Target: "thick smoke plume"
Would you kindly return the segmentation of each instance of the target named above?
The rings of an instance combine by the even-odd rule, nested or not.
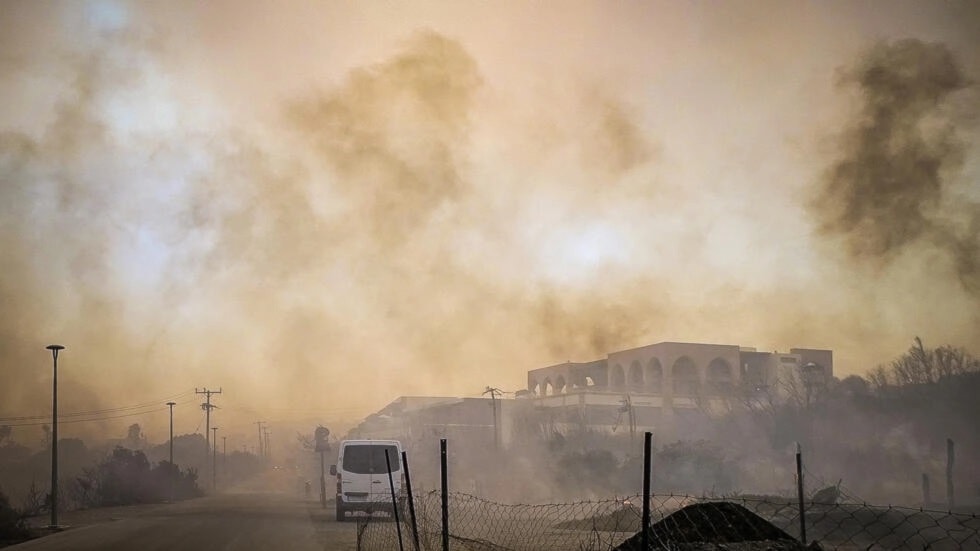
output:
[[[841,85],[858,89],[863,107],[843,136],[840,156],[827,173],[816,199],[810,204],[823,233],[841,237],[850,256],[882,266],[914,245],[924,242],[935,245],[951,256],[962,285],[973,294],[980,294],[980,268],[978,264],[980,205],[957,197],[957,170],[962,166],[965,148],[956,112],[950,108],[950,99],[974,86],[951,51],[943,44],[910,39],[876,45],[854,66],[844,72]]]
[[[125,77],[113,71],[97,56],[72,59],[76,70],[69,81],[65,97],[55,105],[50,123],[37,135],[15,130],[0,131],[0,249],[4,258],[0,278],[0,355],[5,378],[3,402],[11,409],[36,413],[38,404],[47,403],[50,370],[38,369],[50,362],[43,349],[53,335],[89,343],[74,365],[81,372],[62,374],[63,404],[76,409],[94,407],[101,403],[92,391],[78,385],[78,381],[103,375],[111,363],[138,353],[141,345],[124,320],[123,306],[114,287],[120,283],[110,267],[112,243],[130,230],[109,212],[126,197],[120,181],[112,175],[120,165],[108,152],[111,140],[102,121],[94,115],[96,99],[109,83],[119,84]],[[120,374],[116,381],[124,385],[139,376],[131,372]]]
[[[202,386],[223,386],[221,430],[252,431],[256,419],[316,414],[320,423],[353,422],[402,394],[477,395],[488,385],[516,391],[531,368],[562,361],[598,359],[610,351],[665,340],[735,343],[765,347],[811,346],[835,348],[843,373],[858,372],[904,345],[913,320],[929,339],[960,344],[972,312],[949,288],[905,300],[915,276],[882,285],[844,270],[825,281],[824,263],[799,220],[798,190],[767,183],[809,178],[818,168],[811,153],[794,160],[784,139],[798,128],[823,136],[820,119],[798,106],[811,99],[809,83],[826,83],[857,44],[824,50],[828,34],[796,19],[784,29],[805,29],[818,48],[771,48],[797,37],[754,32],[755,21],[733,24],[727,13],[677,13],[704,22],[703,31],[662,21],[665,33],[649,33],[651,19],[620,11],[617,22],[578,34],[596,14],[571,9],[563,25],[508,9],[504,19],[453,16],[451,11],[388,24],[347,4],[328,16],[314,5],[306,17],[256,4],[137,5],[110,2],[77,4],[15,3],[0,15],[0,247],[5,264],[0,273],[0,368],[3,415],[44,415],[50,394],[50,359],[43,347],[54,340],[69,346],[59,370],[65,411],[138,403]],[[942,47],[884,45],[850,71],[844,83],[874,98],[847,135],[846,146],[813,208],[828,235],[841,237],[855,254],[888,259],[917,244],[938,243],[959,258],[961,275],[977,272],[969,206],[956,198],[953,173],[973,160],[949,118],[949,100],[970,90],[968,79]],[[904,178],[903,160],[917,157],[882,146],[868,134],[885,127],[894,147],[938,164],[908,201],[891,201],[881,181]],[[141,421],[157,441],[167,428],[164,411],[110,422],[88,433]],[[764,50],[772,54],[764,68],[770,74],[793,68],[775,87],[744,78]],[[177,431],[196,431],[201,412],[191,397],[178,418]],[[936,80],[925,92],[888,94],[879,79],[899,87]],[[838,113],[841,96],[827,87],[823,112]],[[912,71],[921,56],[949,73]],[[934,298],[946,309],[928,320],[920,314]],[[871,158],[896,168],[863,169]],[[607,31],[636,21],[634,32]],[[775,131],[760,120],[786,123]]]

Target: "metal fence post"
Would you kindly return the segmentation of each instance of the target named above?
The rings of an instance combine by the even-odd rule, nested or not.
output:
[[[946,474],[947,500],[948,508],[951,512],[955,505],[954,487],[953,478],[953,473],[955,454],[954,442],[951,438],[947,438],[947,453]]]
[[[649,541],[650,509],[650,484],[651,450],[652,432],[644,432],[643,487],[643,499],[641,529],[641,547],[642,551],[648,551],[650,547]]]
[[[393,481],[393,475],[391,467],[391,463],[389,450],[386,446],[385,451],[386,464],[390,490],[392,501],[392,508],[398,541],[399,550],[404,551],[402,540],[398,506],[398,498],[395,492]]]
[[[402,459],[406,482],[406,488],[408,496],[408,502],[414,547],[415,551],[420,551],[417,523],[417,520],[414,503],[414,497],[412,488],[410,471],[407,456],[407,452],[402,451]]]
[[[440,446],[441,476],[442,537],[442,551],[449,551],[449,528],[448,505],[448,485],[447,462],[447,439],[440,439]]]
[[[923,496],[922,507],[927,508],[930,506],[931,501],[931,492],[929,475],[926,473],[922,473],[921,477],[922,485],[922,492]]]
[[[802,462],[801,445],[797,442],[796,462],[798,499],[799,509],[799,520],[800,524],[801,540],[804,545],[807,543],[804,500],[804,488]]]

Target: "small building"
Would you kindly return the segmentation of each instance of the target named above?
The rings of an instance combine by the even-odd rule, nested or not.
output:
[[[512,437],[512,421],[514,400],[507,399],[442,397],[402,396],[375,413],[370,415],[348,433],[348,438],[397,439],[408,445],[423,444],[446,438],[462,443],[469,443],[482,447],[497,445],[505,446]]]

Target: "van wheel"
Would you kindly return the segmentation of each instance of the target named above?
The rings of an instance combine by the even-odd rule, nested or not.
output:
[[[345,515],[346,511],[340,501],[338,500],[336,504],[336,522],[345,522]]]

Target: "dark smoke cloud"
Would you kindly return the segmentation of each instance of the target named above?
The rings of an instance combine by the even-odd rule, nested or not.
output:
[[[291,110],[291,118],[296,127],[310,139],[314,148],[334,171],[333,188],[350,199],[352,211],[364,216],[365,227],[381,245],[392,245],[410,238],[438,206],[456,201],[467,188],[460,170],[474,95],[482,82],[475,61],[458,42],[429,31],[414,37],[402,52],[377,65],[353,71],[340,88],[295,104]]]
[[[588,164],[603,167],[613,176],[623,174],[648,162],[655,158],[657,149],[650,140],[636,124],[636,115],[621,102],[613,98],[600,96],[590,99],[599,115],[599,120],[593,133],[584,148],[587,153]]]
[[[883,266],[913,245],[924,241],[934,244],[951,256],[963,287],[975,294],[980,293],[980,275],[977,262],[979,205],[956,201],[956,170],[962,166],[965,147],[956,116],[947,108],[954,95],[968,90],[973,85],[950,50],[942,43],[928,43],[913,39],[877,44],[854,66],[842,73],[841,86],[854,87],[861,93],[862,110],[842,136],[841,155],[828,171],[810,207],[823,234],[841,238],[850,257]]]

